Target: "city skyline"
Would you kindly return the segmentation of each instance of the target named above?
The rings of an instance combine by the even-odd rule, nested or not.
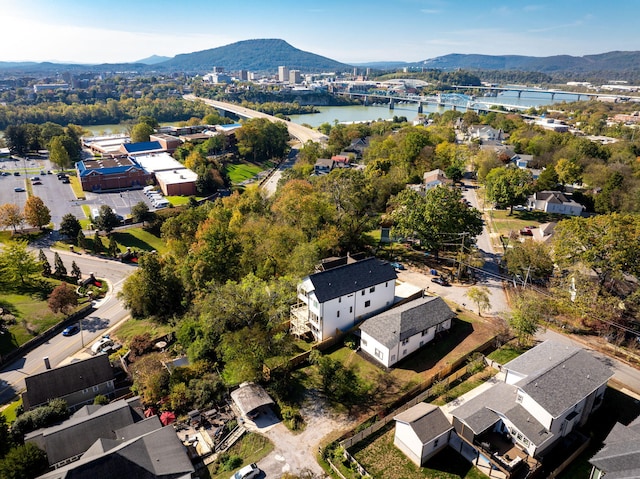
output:
[[[277,3],[246,0],[241,4],[189,0],[179,3],[163,0],[127,2],[123,0],[95,0],[91,2],[64,0],[53,2],[42,0],[0,0],[5,41],[0,45],[0,61],[46,61],[82,63],[108,63],[133,62],[153,55],[170,56],[215,48],[246,39],[281,38],[296,48],[349,64],[383,61],[401,61],[414,62],[453,53],[471,54],[547,56],[566,54],[580,56],[618,50],[631,51],[640,50],[640,41],[635,34],[634,24],[640,9],[640,4],[632,0],[618,0],[613,7],[593,0],[535,1],[519,4],[506,1],[491,2],[429,0],[361,1],[339,2],[331,0],[315,4],[284,0]]]

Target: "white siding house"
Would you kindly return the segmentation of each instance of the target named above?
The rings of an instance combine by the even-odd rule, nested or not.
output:
[[[367,353],[384,366],[389,367],[432,341],[437,333],[450,329],[451,321],[455,314],[440,297],[423,297],[376,315],[365,321],[360,327],[361,335],[361,350]]]
[[[291,308],[291,330],[295,335],[310,331],[318,342],[336,335],[336,330],[347,330],[366,318],[388,308],[394,303],[396,272],[389,263],[373,258],[369,258],[360,261],[313,274],[303,279],[298,286],[298,304]]]
[[[531,210],[537,210],[549,213],[553,213],[577,216],[581,215],[585,208],[580,204],[573,200],[568,199],[563,193],[556,191],[542,191],[535,193],[528,198],[527,207]]]
[[[421,402],[394,417],[396,424],[395,428],[394,445],[404,453],[416,465],[421,466],[438,452],[448,445],[450,433],[454,430],[439,407]]]
[[[607,382],[612,375],[611,370],[586,350],[549,341],[541,344],[503,366],[504,381],[498,382],[482,393],[450,411],[457,433],[473,446],[487,448],[491,441],[491,432],[507,434],[516,447],[530,456],[541,457],[556,443],[571,432],[576,426],[585,424],[591,413],[601,405]]]

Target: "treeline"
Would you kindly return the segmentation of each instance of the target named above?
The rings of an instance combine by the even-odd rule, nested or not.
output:
[[[31,105],[0,105],[0,129],[4,129],[8,126],[27,123],[42,124],[48,122],[60,124],[93,125],[114,124],[134,120],[142,116],[152,117],[161,122],[180,121],[195,117],[201,118],[211,113],[215,113],[215,109],[200,102],[187,101],[180,98],[151,99],[145,98],[129,98],[122,100],[109,99],[105,102],[100,101],[93,104],[68,104],[60,102],[42,103]]]
[[[385,81],[400,78],[411,78],[423,80],[430,83],[435,83],[434,88],[438,88],[447,85],[458,85],[481,86],[481,80],[477,73],[462,70],[454,71],[447,71],[435,69],[419,72],[401,72],[384,74],[373,79],[380,81]]]

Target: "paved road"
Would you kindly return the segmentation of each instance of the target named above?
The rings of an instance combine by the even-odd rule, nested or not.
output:
[[[293,167],[296,161],[299,150],[296,148],[292,148],[289,153],[287,159],[280,164],[276,170],[269,177],[262,185],[262,189],[265,191],[266,195],[270,197],[277,191],[278,183],[282,176],[283,171],[289,168]]]
[[[266,118],[273,122],[281,122],[286,124],[290,134],[304,144],[308,141],[323,142],[327,141],[328,137],[317,131],[292,122],[283,120],[279,118],[234,104],[198,97],[194,95],[184,95],[185,100],[195,101],[199,100],[211,106],[228,111],[247,118]]]
[[[0,373],[0,405],[12,400],[16,393],[24,389],[24,378],[29,375],[44,371],[45,367],[43,358],[48,357],[52,367],[57,366],[70,356],[88,347],[94,339],[102,335],[108,329],[129,317],[129,313],[124,308],[116,296],[127,276],[134,271],[135,267],[113,261],[60,251],[58,251],[67,269],[71,270],[71,262],[75,261],[85,275],[93,271],[96,277],[107,279],[111,288],[108,297],[98,303],[95,312],[83,320],[82,325],[83,332],[70,337],[57,336],[6,367]],[[43,249],[52,265],[54,252]]]

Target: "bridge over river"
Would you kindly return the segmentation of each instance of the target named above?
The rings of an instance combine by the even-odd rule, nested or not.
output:
[[[233,113],[243,118],[265,118],[273,122],[281,122],[286,124],[290,135],[294,137],[303,144],[308,141],[319,142],[326,142],[329,138],[320,132],[292,122],[280,119],[280,118],[234,104],[204,98],[193,95],[184,95],[183,98],[192,101],[201,101],[217,109]]]

